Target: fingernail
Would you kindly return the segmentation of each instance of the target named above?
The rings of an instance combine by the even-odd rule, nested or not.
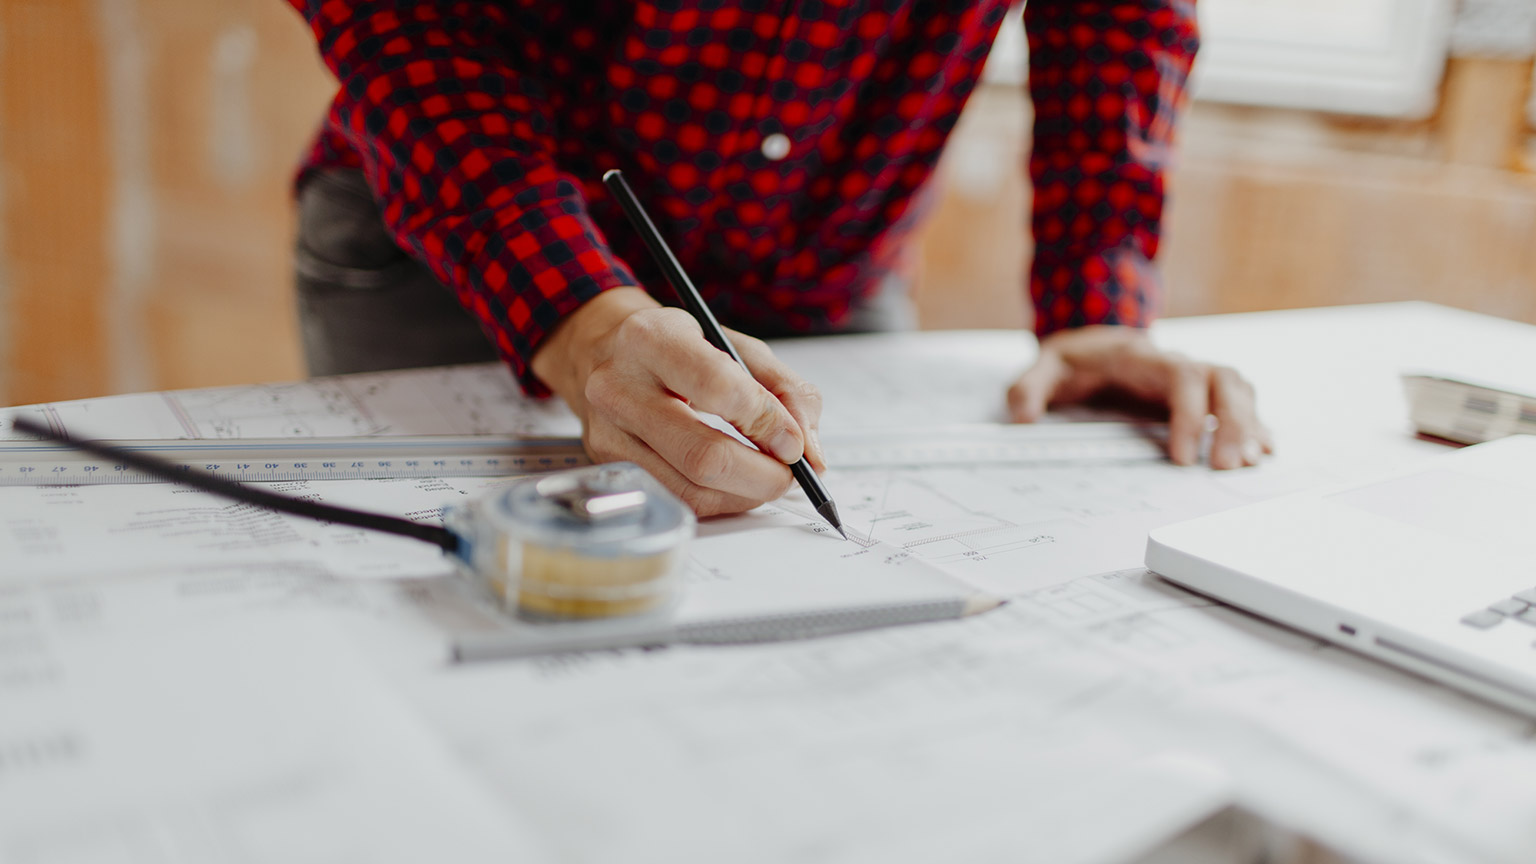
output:
[[[1234,468],[1242,465],[1242,454],[1238,446],[1232,443],[1224,443],[1214,451],[1211,459],[1212,467],[1221,468]]]
[[[787,464],[796,462],[803,456],[803,447],[799,438],[792,432],[787,429],[782,429],[768,441],[769,450],[777,459]]]
[[[1249,439],[1244,442],[1242,449],[1242,454],[1244,462],[1249,465],[1256,465],[1260,461],[1262,454],[1262,448],[1259,442],[1255,439]]]

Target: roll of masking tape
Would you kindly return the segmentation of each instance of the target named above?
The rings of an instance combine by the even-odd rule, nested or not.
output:
[[[666,611],[681,594],[681,573],[696,523],[692,510],[634,463],[614,463],[531,477],[462,507],[445,512],[445,523],[472,546],[460,554],[472,573],[505,607],[527,618],[548,620],[603,619]]]

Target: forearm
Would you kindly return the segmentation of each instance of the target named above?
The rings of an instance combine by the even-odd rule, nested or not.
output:
[[[601,292],[637,282],[626,266],[613,256],[588,214],[580,180],[561,169],[556,159],[557,102],[547,82],[519,65],[511,46],[547,39],[549,11],[536,3],[326,3],[291,0],[310,21],[322,56],[341,84],[330,122],[357,153],[395,242],[429,267],[480,321],[528,390],[542,393],[542,384],[528,365],[546,337],[569,315]]]
[[[1158,249],[1165,196],[1164,175],[1171,159],[1174,123],[1183,102],[1188,72],[1198,44],[1192,3],[1173,0],[1150,2],[1088,2],[1084,0],[1032,0],[1024,10],[1030,45],[1030,90],[1035,106],[1034,144],[1029,163],[1034,190],[1032,225],[1036,247],[1029,280],[1039,334],[1095,324],[1146,325],[1152,320],[1162,292],[1154,259]]]

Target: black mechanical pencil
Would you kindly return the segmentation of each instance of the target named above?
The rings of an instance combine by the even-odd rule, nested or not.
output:
[[[649,251],[686,308],[700,324],[707,339],[713,346],[726,353],[746,370],[746,364],[725,335],[724,331],[631,189],[621,172],[615,168],[604,175],[603,182],[615,196],[629,220],[641,236]],[[818,513],[847,540],[835,504],[807,460],[803,456],[790,467],[793,475]]]

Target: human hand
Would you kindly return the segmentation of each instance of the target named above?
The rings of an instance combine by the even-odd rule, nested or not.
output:
[[[1168,450],[1173,463],[1190,466],[1198,460],[1200,444],[1208,415],[1216,418],[1209,459],[1212,468],[1229,469],[1258,464],[1263,454],[1274,452],[1270,433],[1257,418],[1253,387],[1232,368],[1205,363],[1156,348],[1144,330],[1117,326],[1095,326],[1056,332],[1042,339],[1038,358],[1008,390],[1009,411],[1015,422],[1033,422],[1045,413],[1048,405],[1082,401],[1101,394],[1122,394],[1142,402],[1165,406],[1169,414]]]
[[[680,497],[701,517],[744,511],[784,495],[794,481],[788,465],[805,456],[815,471],[826,469],[816,432],[822,410],[819,392],[777,359],[763,341],[730,331],[729,338],[752,372],[748,374],[728,355],[707,342],[698,323],[685,310],[662,307],[637,287],[604,291],[563,322],[533,357],[532,369],[583,420],[583,445],[594,462],[626,460],[639,464]],[[693,409],[721,416],[760,449],[754,449],[701,421]]]

